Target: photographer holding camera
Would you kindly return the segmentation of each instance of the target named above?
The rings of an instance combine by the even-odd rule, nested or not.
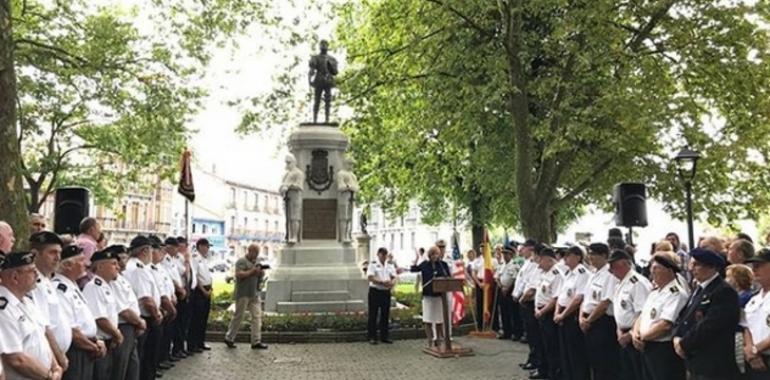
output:
[[[235,287],[234,296],[236,303],[236,308],[233,318],[230,323],[224,342],[230,348],[236,348],[235,339],[241,324],[245,310],[248,309],[251,315],[252,320],[251,327],[251,349],[266,349],[269,347],[261,342],[261,298],[259,294],[258,287],[260,280],[264,275],[264,269],[268,269],[270,266],[260,264],[257,259],[260,250],[259,246],[255,244],[251,244],[248,248],[247,254],[235,263]]]

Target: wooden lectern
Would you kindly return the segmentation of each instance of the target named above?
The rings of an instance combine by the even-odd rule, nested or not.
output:
[[[443,358],[462,356],[469,356],[473,355],[472,349],[458,346],[453,347],[450,337],[450,325],[451,321],[449,314],[447,297],[449,292],[459,291],[463,291],[464,280],[451,278],[434,278],[431,284],[433,292],[437,294],[441,294],[442,311],[444,334],[444,347],[439,346],[437,347],[424,348],[424,352],[436,357]]]

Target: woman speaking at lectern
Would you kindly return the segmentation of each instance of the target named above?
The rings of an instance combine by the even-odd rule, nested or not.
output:
[[[437,246],[431,246],[428,251],[428,259],[418,264],[419,254],[415,259],[410,269],[411,272],[417,272],[421,273],[423,285],[422,290],[422,316],[426,333],[428,348],[433,347],[433,345],[443,341],[443,319],[441,298],[442,294],[437,294],[433,292],[433,279],[439,277],[450,277],[450,270],[448,266],[441,258],[441,251]],[[434,344],[433,330],[431,324],[435,324],[436,338]]]

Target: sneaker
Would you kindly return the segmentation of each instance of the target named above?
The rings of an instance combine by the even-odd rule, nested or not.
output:
[[[252,344],[251,347],[253,349],[268,349],[268,346],[260,342],[261,343]]]

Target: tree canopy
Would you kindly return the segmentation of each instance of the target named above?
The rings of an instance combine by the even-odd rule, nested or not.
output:
[[[340,83],[346,104],[354,109],[354,117],[345,126],[351,133],[364,193],[389,205],[398,205],[413,197],[439,211],[449,203],[470,211],[472,198],[485,200],[487,211],[480,220],[516,227],[526,236],[552,242],[558,227],[574,220],[588,203],[608,204],[613,183],[624,181],[646,182],[652,194],[666,202],[670,210],[681,216],[682,187],[671,160],[681,148],[689,146],[703,154],[695,184],[696,210],[718,225],[740,217],[753,217],[767,206],[769,192],[764,187],[769,149],[770,70],[767,21],[770,7],[761,3],[662,0],[637,2],[597,1],[538,1],[384,0],[365,2],[350,2],[339,9],[338,36],[347,53],[348,67]]]

